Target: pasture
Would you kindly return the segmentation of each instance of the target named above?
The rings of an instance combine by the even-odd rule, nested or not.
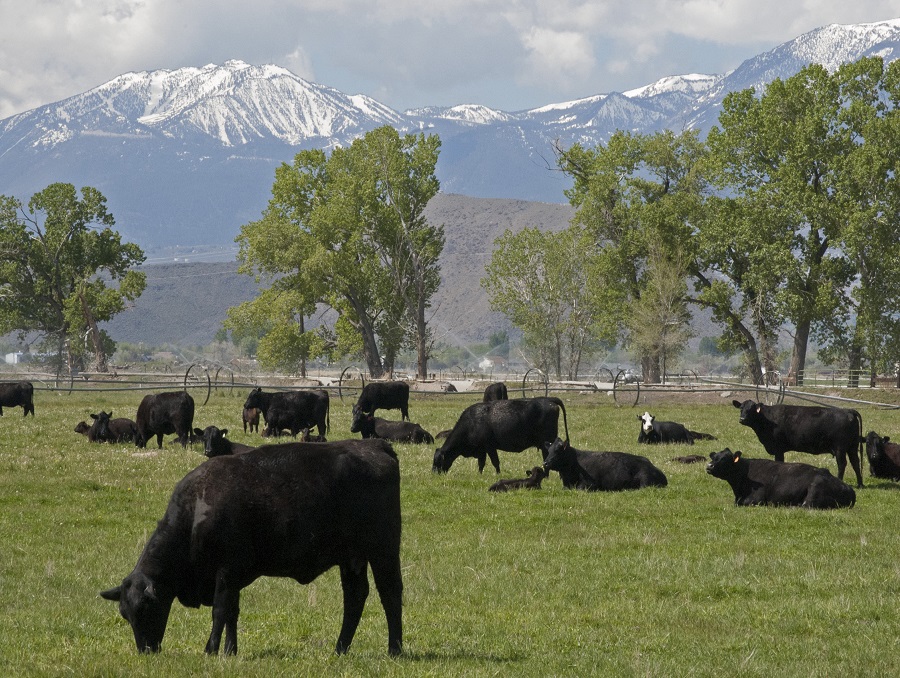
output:
[[[799,509],[735,508],[729,485],[706,475],[703,464],[683,465],[670,460],[679,454],[708,454],[726,446],[752,457],[766,456],[751,430],[740,425],[730,397],[713,403],[655,404],[648,407],[659,420],[674,420],[719,438],[693,445],[637,446],[638,414],[649,406],[617,408],[606,394],[564,395],[572,444],[582,449],[631,451],[649,457],[669,478],[668,488],[609,494],[566,491],[553,473],[540,490],[493,494],[487,488],[498,478],[489,465],[481,477],[473,459],[458,458],[447,475],[431,474],[433,445],[396,444],[402,476],[404,607],[404,656],[388,658],[386,622],[373,586],[350,654],[333,656],[341,615],[340,581],[335,569],[306,587],[285,579],[260,579],[242,592],[238,657],[206,657],[202,651],[210,630],[210,608],[188,609],[175,602],[160,655],[138,656],[128,623],[97,592],[116,584],[131,570],[179,478],[204,460],[200,444],[184,450],[167,435],[163,449],[91,444],[72,430],[77,422],[102,409],[133,418],[142,393],[35,392],[35,417],[22,418],[21,408],[4,409],[0,427],[0,669],[2,676],[116,675],[295,676],[600,675],[633,676],[778,676],[896,675],[896,642],[900,634],[900,486],[868,476],[853,509],[815,512]],[[246,391],[199,397],[194,425],[228,427],[231,439],[253,445],[264,441],[257,435],[243,434],[240,415]],[[447,396],[412,393],[409,415],[433,434],[452,425],[464,407],[480,399],[480,393]],[[866,430],[900,437],[900,412],[859,405]],[[499,452],[503,478],[520,477],[541,459],[533,448],[520,454]],[[330,441],[349,437],[351,400],[332,400]],[[787,459],[836,468],[832,457],[788,453]]]

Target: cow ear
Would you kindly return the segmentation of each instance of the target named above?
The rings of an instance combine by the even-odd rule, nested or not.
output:
[[[203,436],[203,432],[202,430],[198,428],[194,428],[194,434],[197,436],[201,437]]]
[[[757,413],[761,413],[762,407],[762,403],[758,403],[760,404],[757,404],[756,411]]]
[[[121,585],[105,591],[101,591],[99,595],[103,598],[108,600],[115,601],[119,601],[121,598]]]
[[[221,429],[220,432],[223,437],[227,435],[228,431],[228,429]]]
[[[98,419],[98,415],[93,413],[91,413],[90,416],[92,419],[96,420]]]
[[[890,441],[890,437],[888,436],[884,436],[882,439],[883,442],[886,443]]]
[[[740,460],[741,456],[741,451],[735,451],[733,457],[734,457],[734,461],[735,463]]]
[[[739,409],[742,408],[742,403],[736,399],[732,401],[732,403],[734,407]]]

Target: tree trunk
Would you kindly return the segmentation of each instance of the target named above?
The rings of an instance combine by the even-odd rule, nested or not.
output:
[[[424,380],[428,378],[427,366],[429,355],[428,335],[427,324],[425,318],[425,296],[422,290],[423,284],[420,276],[417,286],[419,290],[416,309],[416,338],[417,360],[417,379]]]
[[[83,314],[92,342],[95,359],[95,367],[97,372],[105,373],[108,372],[107,359],[102,343],[102,337],[91,310],[83,293],[79,292],[79,299],[82,305]]]
[[[794,377],[796,386],[802,386],[810,332],[811,322],[807,319],[797,325],[794,337],[792,353],[788,377]]]
[[[849,360],[848,383],[848,388],[858,388],[859,384],[859,377],[862,365],[862,351],[861,347],[854,336],[854,339],[849,350],[848,356]]]
[[[347,299],[353,308],[356,317],[351,319],[351,323],[359,330],[363,343],[363,356],[371,378],[376,379],[383,377],[384,373],[383,367],[373,324],[369,319],[364,308],[354,296],[346,295]]]

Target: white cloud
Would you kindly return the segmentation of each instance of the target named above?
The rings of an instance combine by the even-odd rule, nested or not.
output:
[[[581,80],[591,72],[596,64],[591,43],[585,35],[572,31],[561,31],[537,27],[533,27],[528,33],[522,36],[522,41],[528,52],[529,73],[523,78],[527,80],[541,81],[550,78],[558,80],[564,87]]]

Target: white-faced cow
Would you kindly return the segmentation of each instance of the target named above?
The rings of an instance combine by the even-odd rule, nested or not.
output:
[[[261,576],[288,577],[306,585],[334,566],[339,566],[343,595],[343,620],[335,651],[342,654],[349,650],[369,592],[369,566],[387,618],[389,654],[399,655],[402,645],[402,609],[400,472],[397,458],[389,442],[378,440],[351,440],[324,444],[294,443],[266,446],[241,454],[211,458],[189,473],[176,485],[166,510],[133,569],[120,585],[101,593],[104,598],[118,602],[120,614],[130,623],[139,652],[159,652],[174,599],[186,607],[212,606],[212,628],[205,650],[211,655],[219,652],[224,630],[224,653],[236,654],[240,591]]]
[[[397,442],[405,442],[419,444],[434,444],[434,437],[418,424],[406,421],[390,421],[365,413],[355,405],[352,411],[352,418],[350,432],[355,433],[360,433],[363,438],[381,438]]]
[[[522,479],[503,479],[499,480],[489,487],[489,492],[506,492],[519,489],[541,489],[542,480],[548,476],[548,471],[541,466],[536,466],[526,472],[526,478]]]
[[[288,430],[293,437],[304,428],[317,427],[320,435],[324,436],[330,425],[330,400],[328,392],[324,390],[313,390],[266,393],[260,388],[255,388],[250,393],[244,405],[244,409],[259,408],[266,422],[265,433],[269,436],[280,437],[282,430]]]
[[[242,453],[249,451],[256,448],[240,443],[238,443],[226,438],[229,429],[220,429],[214,426],[209,426],[204,429],[195,428],[193,431],[197,439],[202,440],[204,447],[204,455],[210,458],[218,456],[223,456]]]
[[[717,453],[710,453],[710,460],[705,471],[714,477],[727,481],[733,490],[736,506],[766,505],[779,506],[798,506],[814,509],[825,509],[851,507],[855,504],[855,492],[852,487],[835,477],[826,469],[802,463],[787,463],[764,459],[744,459],[740,451],[732,452],[727,448]]]
[[[868,458],[870,467],[870,473],[873,477],[888,479],[896,481],[900,480],[900,444],[891,442],[889,436],[880,436],[874,431],[870,431],[865,439],[866,447],[866,454]]]
[[[559,473],[564,486],[568,489],[579,489],[591,491],[619,491],[640,489],[648,487],[666,487],[667,479],[664,473],[645,457],[623,452],[599,452],[580,450],[573,447],[566,441],[558,438],[548,445],[544,468]]]
[[[362,390],[355,406],[359,408],[366,413],[374,415],[377,409],[399,409],[401,413],[401,420],[409,421],[409,386],[406,382],[390,381],[388,382],[374,382],[365,385]]]
[[[508,390],[506,384],[503,382],[496,382],[487,386],[484,391],[483,402],[486,402],[496,400],[508,400]]]
[[[652,414],[646,412],[636,417],[642,422],[637,443],[644,444],[667,444],[672,443],[693,445],[695,440],[717,440],[713,435],[689,430],[683,425],[679,423],[666,421],[657,421]]]
[[[144,448],[151,438],[156,434],[158,447],[162,448],[163,435],[175,433],[183,448],[190,442],[194,412],[194,401],[191,395],[182,391],[146,395],[142,400],[137,411],[136,422],[137,433],[134,440],[138,448]]]
[[[0,417],[3,413],[2,408],[20,406],[23,408],[23,416],[27,416],[30,412],[34,418],[33,391],[33,386],[30,382],[24,381],[9,383],[0,383]]]
[[[483,472],[488,457],[498,474],[501,470],[497,450],[520,452],[531,447],[536,447],[543,452],[545,443],[550,443],[558,436],[558,414],[562,411],[567,441],[568,435],[565,406],[560,398],[549,397],[481,402],[468,406],[462,413],[442,446],[435,451],[432,470],[439,473],[448,471],[456,458],[463,456],[477,459],[479,472]]]
[[[112,418],[112,412],[107,413],[101,410],[99,414],[90,413],[90,417],[94,420],[86,433],[89,441],[94,442],[106,442],[113,443],[130,442],[134,440],[137,432],[136,423],[129,418]]]
[[[856,410],[830,407],[785,405],[767,405],[749,400],[742,402],[733,399],[733,406],[740,410],[740,423],[751,428],[755,433],[768,454],[773,455],[778,462],[784,462],[784,453],[790,450],[815,454],[832,454],[837,459],[838,478],[843,479],[848,457],[856,475],[859,488],[863,486],[860,458],[862,450],[862,417]]]

